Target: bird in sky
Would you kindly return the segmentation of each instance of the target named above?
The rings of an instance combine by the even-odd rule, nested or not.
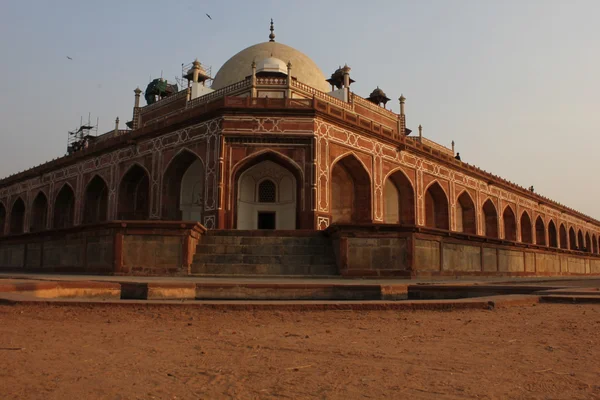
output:
[[[67,59],[72,60],[73,60],[71,57],[67,56],[66,57]]]
[[[211,20],[212,20],[212,17],[208,14],[206,14],[207,17]]]

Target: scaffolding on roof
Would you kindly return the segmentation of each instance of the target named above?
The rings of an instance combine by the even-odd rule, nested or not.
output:
[[[74,130],[68,132],[67,151],[67,155],[86,149],[89,145],[98,135],[98,128],[99,118],[97,118],[96,124],[92,126],[91,119],[91,113],[89,113],[87,123],[84,123],[83,118],[81,117],[79,126]]]

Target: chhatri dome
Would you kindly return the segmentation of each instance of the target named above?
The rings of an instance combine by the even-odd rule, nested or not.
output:
[[[286,66],[289,61],[292,65],[292,76],[301,82],[324,92],[328,92],[331,90],[322,71],[310,58],[303,53],[291,47],[284,44],[275,42],[272,21],[271,28],[270,41],[251,46],[241,51],[232,57],[220,68],[215,77],[211,86],[212,89],[217,90],[227,86],[241,81],[252,74],[252,62],[256,62],[258,67],[267,59],[275,59],[282,61]],[[285,71],[280,71],[287,73],[287,66]]]

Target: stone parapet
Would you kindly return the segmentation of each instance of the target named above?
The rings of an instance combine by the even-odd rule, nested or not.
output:
[[[198,239],[206,230],[200,223],[188,222],[152,221],[113,221],[105,223],[79,226],[71,228],[4,237],[0,239],[0,271],[28,272],[104,274],[127,275],[188,275]]]
[[[414,277],[497,276],[551,276],[574,275],[600,275],[600,255],[491,238],[416,226],[406,226],[387,224],[363,224],[359,225],[332,225],[325,232],[331,237],[337,265],[342,276],[391,276]]]

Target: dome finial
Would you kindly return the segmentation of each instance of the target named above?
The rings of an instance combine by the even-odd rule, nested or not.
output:
[[[272,17],[271,19],[270,28],[270,32],[271,32],[269,36],[270,42],[275,42],[274,25]]]

